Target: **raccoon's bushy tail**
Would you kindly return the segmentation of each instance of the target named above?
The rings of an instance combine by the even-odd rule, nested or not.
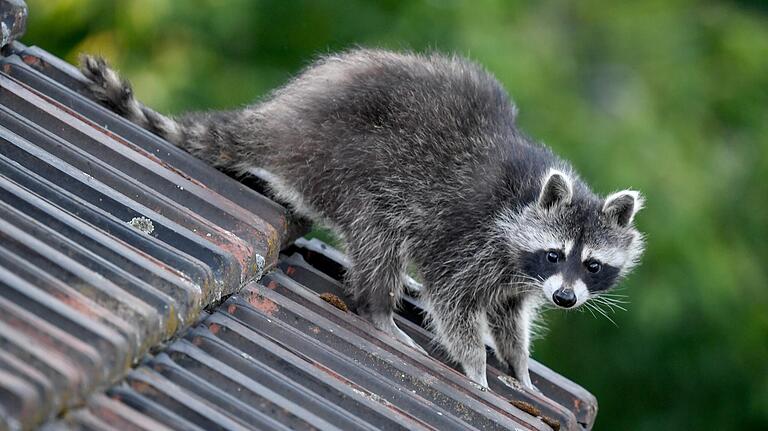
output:
[[[95,99],[117,113],[219,169],[243,174],[250,168],[258,165],[252,139],[245,139],[238,134],[243,127],[237,123],[238,114],[224,111],[204,113],[188,113],[176,119],[161,114],[144,105],[135,98],[132,87],[128,81],[121,79],[117,72],[110,68],[103,58],[84,55],[81,59],[81,71],[91,82],[89,89]]]
[[[108,65],[102,57],[83,55],[80,60],[81,64],[81,72],[93,83],[88,87],[95,98],[115,112],[175,144],[180,145],[183,135],[182,127],[178,122],[147,107],[138,101],[134,96],[133,89],[129,82],[124,80],[112,69]]]
[[[238,112],[221,111],[197,113],[188,113],[177,119],[163,115],[145,106],[134,97],[132,86],[106,64],[103,58],[84,55],[80,61],[80,70],[91,82],[89,89],[94,98],[110,109],[211,165],[219,169],[242,174],[254,167],[258,167],[260,160],[254,139],[250,136],[243,136],[242,131],[255,129],[255,124],[250,124],[248,128],[239,123]]]

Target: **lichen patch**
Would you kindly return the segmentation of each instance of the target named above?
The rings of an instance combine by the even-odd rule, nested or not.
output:
[[[152,222],[149,218],[143,217],[134,217],[127,223],[132,227],[144,233],[149,235],[153,233],[155,228]]]

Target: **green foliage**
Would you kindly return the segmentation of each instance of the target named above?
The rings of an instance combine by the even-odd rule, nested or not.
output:
[[[81,51],[104,53],[135,85],[137,94],[150,105],[167,112],[232,107],[248,103],[286,81],[317,54],[358,45],[460,52],[482,63],[504,83],[520,107],[522,128],[569,158],[595,188],[603,193],[630,186],[646,193],[648,206],[639,216],[639,225],[648,235],[648,252],[641,267],[625,284],[630,310],[612,315],[618,326],[584,313],[548,312],[549,336],[537,342],[534,356],[596,393],[601,405],[597,428],[646,430],[719,429],[768,429],[768,186],[768,11],[760,1],[696,2],[690,0],[541,2],[485,1],[283,1],[145,0],[123,1],[83,0],[28,0],[31,17],[25,43],[37,44],[73,62]]]

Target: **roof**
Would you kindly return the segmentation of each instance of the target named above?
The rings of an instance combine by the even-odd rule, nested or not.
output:
[[[265,267],[273,267],[286,229],[284,210],[276,204],[75,93],[75,81],[61,83],[51,79],[75,72],[45,52],[16,45],[17,52],[0,60],[0,190],[0,361],[5,371],[0,380],[14,389],[3,396],[1,406],[13,406],[3,416],[31,425],[65,408],[80,404],[91,393],[113,382],[155,345],[170,338],[197,321],[203,308],[240,288],[246,281],[259,278]]]
[[[342,283],[346,259],[341,252],[317,240],[291,240],[298,229],[281,206],[84,97],[83,78],[75,68],[41,49],[14,42],[4,48],[0,72],[0,429],[52,429],[512,429],[591,429],[597,412],[596,399],[584,389],[534,361],[531,366],[533,380],[542,393],[527,392],[502,375],[489,355],[490,392],[477,389],[430,342],[417,298],[406,298],[396,323],[432,354],[429,358],[379,332],[347,308]]]

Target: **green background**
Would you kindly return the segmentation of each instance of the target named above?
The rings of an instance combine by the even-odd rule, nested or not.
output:
[[[30,20],[24,43],[38,45],[74,63],[79,52],[102,53],[133,82],[140,99],[163,112],[177,113],[192,109],[230,108],[249,103],[287,80],[316,55],[357,45],[402,49],[456,51],[482,63],[502,81],[519,106],[521,127],[570,160],[599,193],[632,186],[644,192],[648,206],[638,217],[638,225],[648,236],[648,249],[641,267],[623,284],[630,310],[610,315],[619,327],[585,313],[547,312],[548,336],[536,342],[534,356],[592,391],[600,401],[597,430],[768,429],[768,127],[768,7],[765,2],[668,0],[621,2],[583,0],[575,2],[452,1],[382,2],[349,1],[29,0]]]

